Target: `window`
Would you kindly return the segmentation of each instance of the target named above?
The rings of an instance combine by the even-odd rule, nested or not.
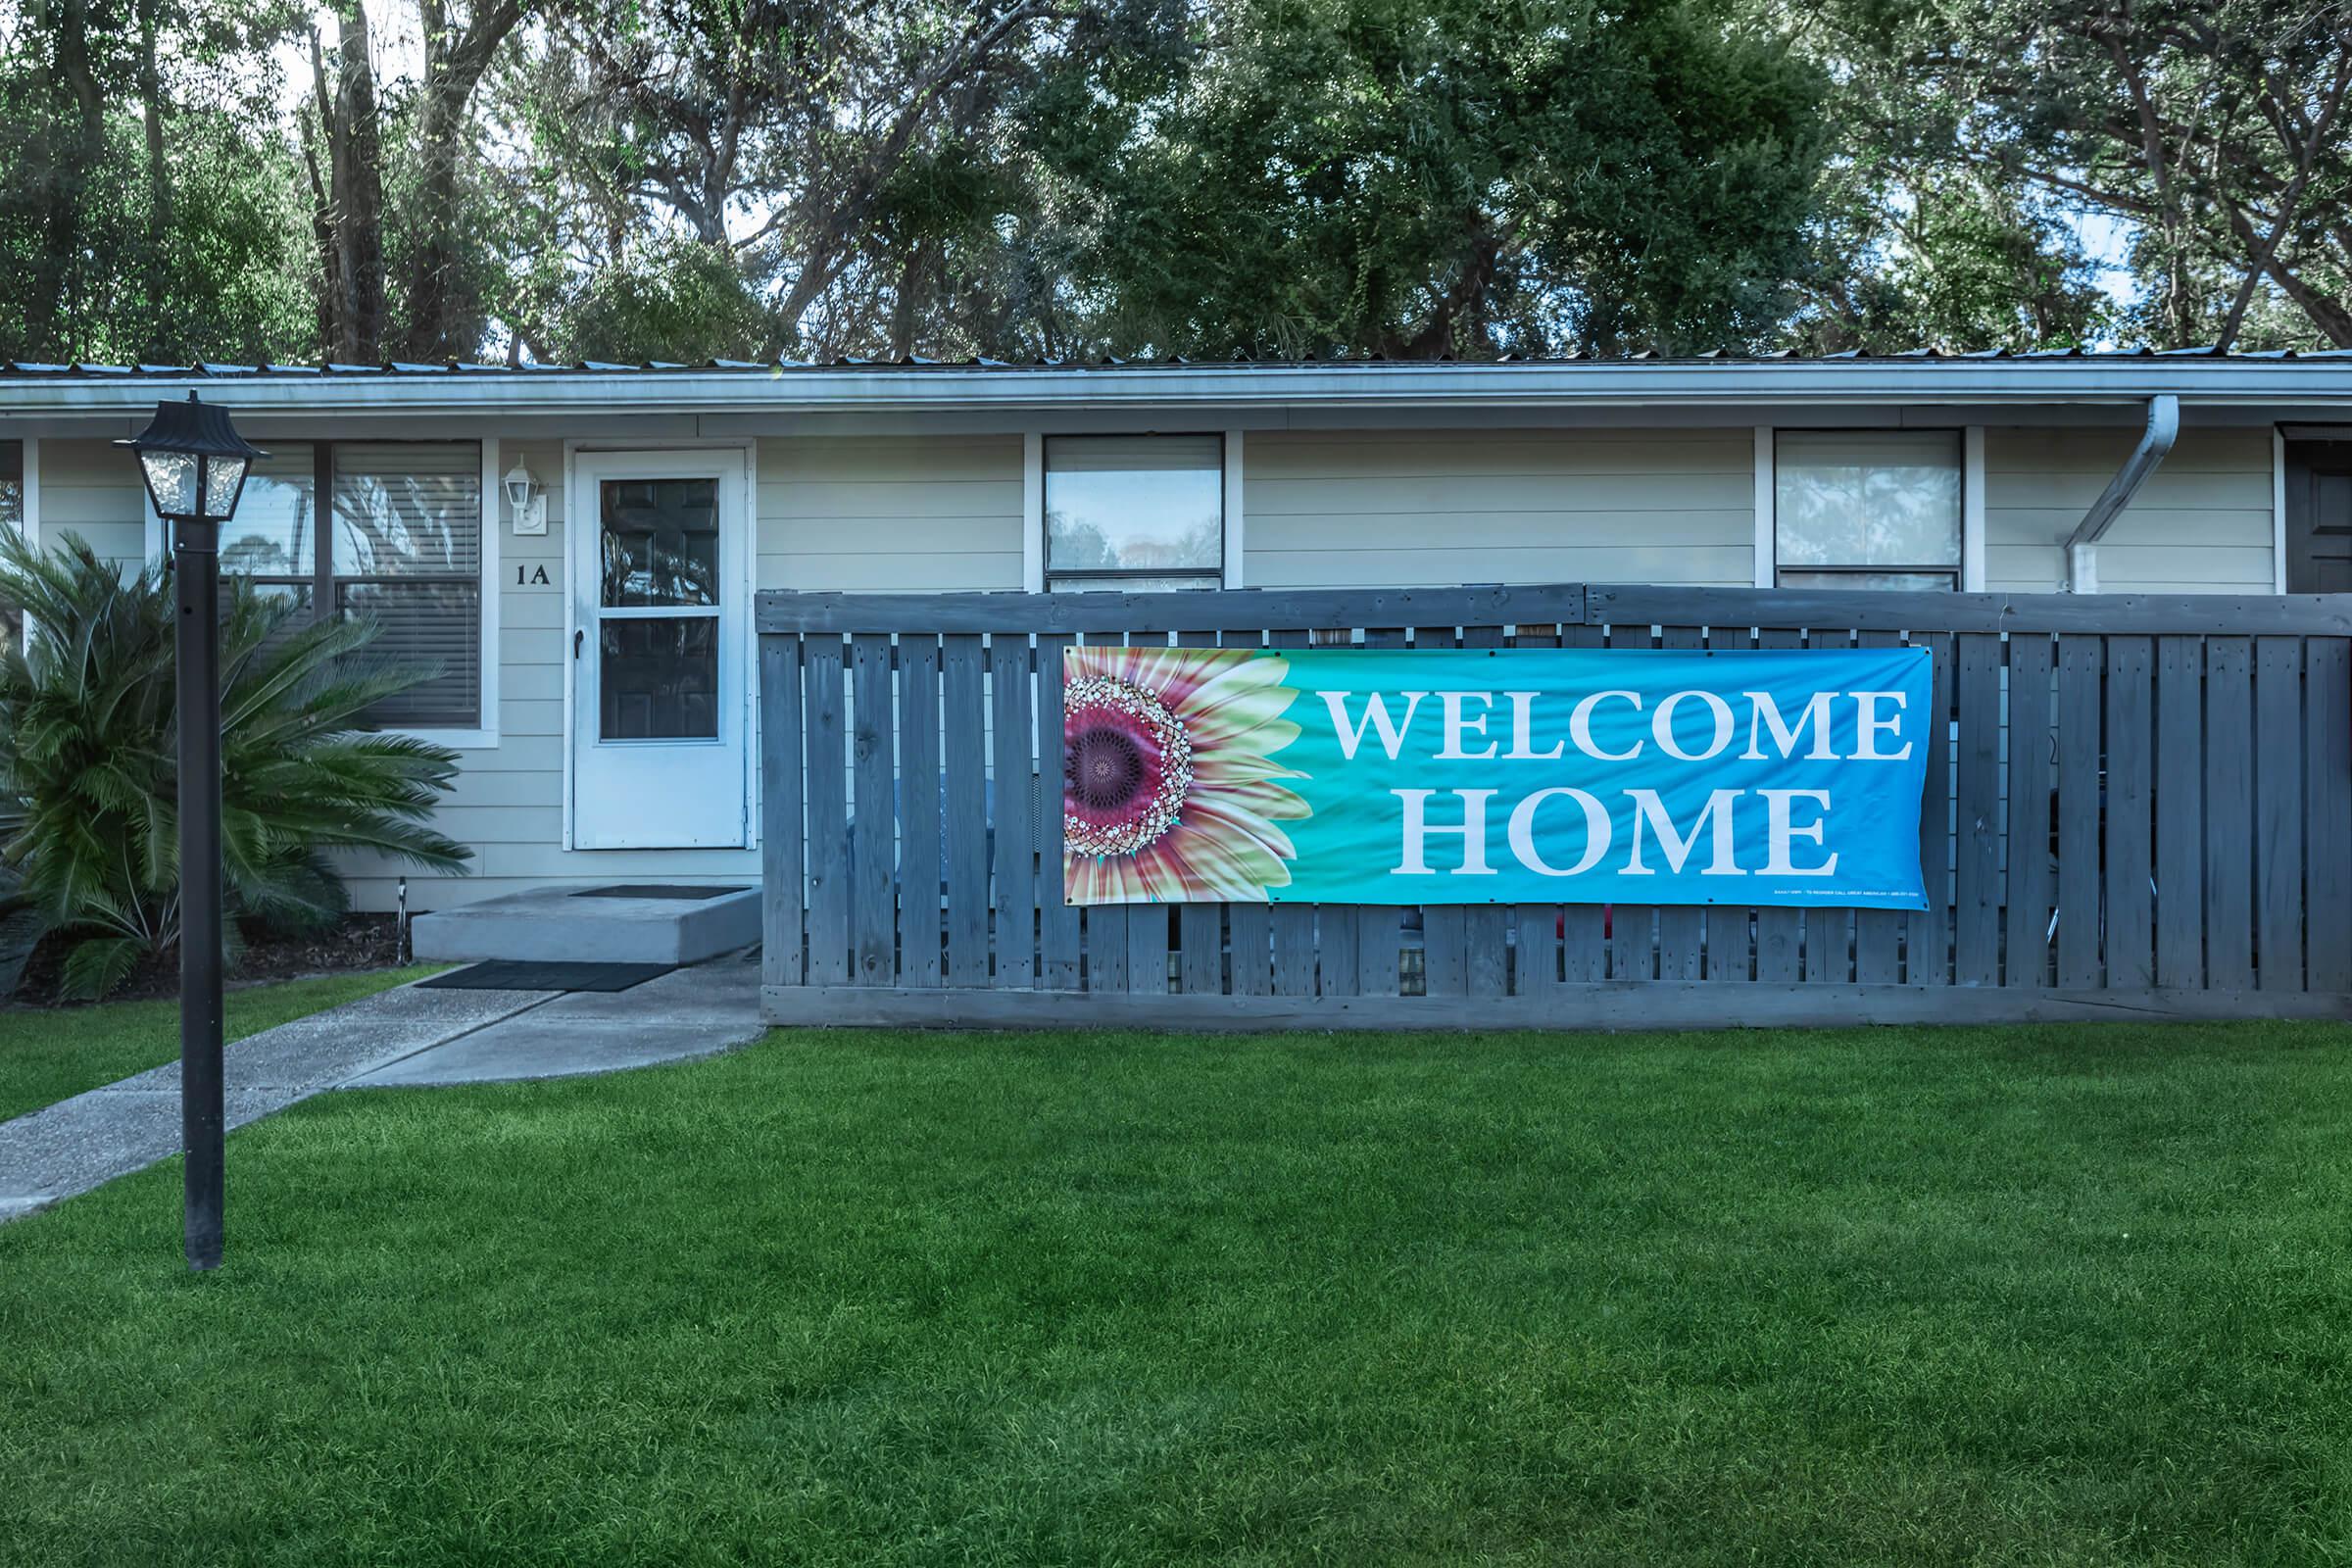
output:
[[[1212,436],[1050,437],[1044,443],[1045,567],[1048,591],[1105,589],[1137,591],[1221,587],[1223,577],[1223,439]]]
[[[22,442],[0,440],[0,529],[21,533],[24,525],[24,478]],[[14,606],[0,601],[0,650],[13,650],[22,646],[22,612]]]
[[[1777,580],[1781,586],[1931,590],[1952,590],[1959,587],[1962,520],[1962,458],[1959,432],[1787,432],[1776,435],[1775,518]]]
[[[379,626],[371,653],[438,669],[438,674],[377,707],[370,716],[389,728],[473,729],[481,724],[483,526],[480,448],[472,443],[273,443],[271,457],[256,464],[221,547],[221,568],[293,601],[314,614],[366,615]],[[321,526],[318,497],[331,497],[327,526]]]

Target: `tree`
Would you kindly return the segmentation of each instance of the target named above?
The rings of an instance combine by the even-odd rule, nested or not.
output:
[[[420,360],[470,358],[479,350],[485,330],[480,294],[468,265],[469,251],[461,234],[463,171],[466,166],[472,97],[503,44],[527,14],[524,0],[484,0],[468,9],[454,8],[445,0],[420,0],[424,67],[414,109],[417,166],[414,199],[406,208],[407,226],[415,237],[415,254],[403,271],[408,285],[403,356]]]
[[[1241,0],[1215,13],[1196,54],[1159,84],[1090,116],[1083,85],[1067,81],[1036,134],[1065,186],[1064,206],[1093,213],[1078,287],[1099,309],[1105,341],[1119,352],[1291,356],[1341,348],[1400,357],[1737,347],[1762,342],[1783,315],[1824,145],[1814,119],[1822,82],[1776,42],[1691,4],[1640,0],[1609,9],[1582,0]]]
[[[2330,0],[1997,0],[1958,9],[1936,0],[1826,0],[1813,46],[1844,62],[1853,87],[1845,102],[1860,145],[2026,198],[2052,198],[2132,223],[2138,233],[2132,260],[2148,298],[2138,322],[2159,344],[2238,344],[2255,321],[2268,341],[2352,343],[2352,138],[2344,134],[2352,83],[2352,13]]]
[[[282,138],[253,133],[270,73],[253,54],[254,24],[197,0],[135,0],[119,11],[97,4],[58,5],[26,14],[14,33],[0,34],[0,264],[16,286],[0,291],[0,356],[40,360],[155,361],[188,357],[256,358],[306,352],[304,258],[288,240],[293,168]],[[82,116],[85,94],[65,84],[76,76],[96,91],[95,141]]]
[[[696,289],[709,287],[718,261],[732,266],[766,317],[757,353],[991,353],[1025,335],[1021,304],[1038,296],[1031,246],[1017,230],[1036,189],[1015,135],[1023,109],[1043,79],[1108,66],[1115,51],[1153,47],[1182,24],[1180,0],[994,0],[966,10],[923,0],[877,0],[853,12],[808,0],[661,0],[625,13],[567,11],[540,43],[523,84],[538,154],[564,173],[575,207],[600,219],[570,234],[583,277],[616,265],[638,281],[622,292],[584,282],[555,311],[587,310],[559,339],[641,340],[615,312],[631,296],[654,304],[674,289],[640,286],[669,269],[690,268]]]

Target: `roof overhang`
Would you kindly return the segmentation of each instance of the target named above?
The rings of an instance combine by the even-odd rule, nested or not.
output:
[[[1612,411],[1679,411],[1678,422],[1740,422],[1759,411],[1964,410],[1971,420],[2055,408],[2129,410],[2159,394],[2175,396],[2197,423],[2293,419],[2329,423],[2352,419],[2352,354],[2285,357],[2119,354],[2043,357],[1229,365],[1021,366],[956,365],[517,369],[425,367],[381,370],[245,369],[226,367],[127,371],[66,368],[0,372],[0,416],[75,425],[131,417],[191,390],[237,413],[278,420],[340,416],[574,418],[584,416],[669,416],[754,430],[859,416],[974,427],[1010,418],[1102,416],[1129,419],[1206,412],[1262,425],[1375,422],[1382,415],[1443,410],[1486,423],[1502,414],[1539,415],[1545,423]]]

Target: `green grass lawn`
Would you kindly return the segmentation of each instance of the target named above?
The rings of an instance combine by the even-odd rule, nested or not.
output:
[[[82,1007],[0,1010],[0,1122],[70,1097],[174,1059],[178,1052],[178,1012],[176,1001],[101,1004]],[[431,973],[445,965],[428,965],[254,986],[230,991],[224,999],[224,1036],[232,1041]]]
[[[0,1557],[15,1563],[958,1563],[2308,1564],[2352,1557],[2352,1030],[2257,1026],[1574,1038],[1189,1038],[802,1034],[701,1064],[566,1083],[327,1096],[231,1140],[228,1268],[199,1279],[178,1267],[177,1169],[160,1167],[0,1231]]]

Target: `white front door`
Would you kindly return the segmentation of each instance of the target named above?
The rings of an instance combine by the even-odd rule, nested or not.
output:
[[[747,466],[742,451],[588,452],[576,456],[566,531],[572,612],[572,845],[578,849],[744,847],[748,842],[747,646],[751,562]]]

